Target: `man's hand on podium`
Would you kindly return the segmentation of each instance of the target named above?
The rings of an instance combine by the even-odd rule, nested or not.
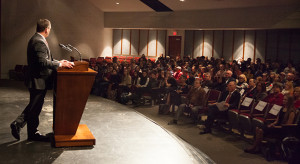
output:
[[[74,62],[70,62],[66,60],[61,60],[60,62],[59,60],[60,66],[60,67],[71,68],[73,68],[74,64]]]

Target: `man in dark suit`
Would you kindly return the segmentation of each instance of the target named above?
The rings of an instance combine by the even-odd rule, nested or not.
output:
[[[205,123],[205,126],[204,131],[200,132],[200,134],[212,133],[211,132],[211,127],[217,115],[224,114],[226,114],[228,110],[233,109],[237,109],[240,101],[241,96],[238,90],[236,90],[236,82],[234,81],[230,81],[227,86],[227,91],[222,92],[221,96],[218,102],[209,106],[208,114],[207,115],[207,119]]]
[[[28,42],[27,51],[27,61],[29,69],[26,76],[25,83],[30,93],[30,102],[21,114],[16,120],[12,122],[10,126],[12,134],[16,139],[20,140],[20,130],[27,124],[28,140],[33,141],[46,141],[49,139],[47,137],[39,133],[38,129],[39,121],[39,115],[42,109],[44,101],[45,96],[48,89],[52,89],[53,85],[53,72],[59,67],[73,68],[73,63],[69,62],[65,60],[58,61],[53,59],[46,39],[49,35],[51,30],[51,24],[49,20],[45,19],[40,19],[37,23],[37,27],[36,32]]]

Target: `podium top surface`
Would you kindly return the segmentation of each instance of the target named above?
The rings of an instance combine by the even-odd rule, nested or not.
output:
[[[89,63],[85,61],[75,61],[74,63],[74,67],[70,69],[71,68],[61,68],[61,67],[57,69],[57,73],[60,74],[83,74],[81,73],[88,74],[96,74],[97,72],[89,68]]]

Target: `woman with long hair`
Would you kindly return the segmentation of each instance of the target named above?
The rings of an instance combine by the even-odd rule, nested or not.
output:
[[[256,128],[255,139],[254,144],[250,147],[244,150],[247,153],[256,153],[260,151],[261,143],[264,137],[269,136],[277,138],[279,138],[281,141],[285,136],[284,130],[282,129],[282,125],[289,124],[293,124],[295,120],[296,112],[294,105],[294,100],[293,96],[287,95],[285,95],[283,101],[284,108],[280,111],[275,121],[269,124],[266,124],[264,128],[260,128],[258,127]]]

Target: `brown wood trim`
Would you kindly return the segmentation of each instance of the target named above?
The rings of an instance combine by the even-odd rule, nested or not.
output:
[[[245,40],[246,34],[246,30],[244,30],[244,34],[243,43],[243,59],[244,61],[245,49]]]
[[[212,48],[212,58],[214,55],[214,40],[215,30],[213,30],[213,35]]]
[[[131,41],[132,33],[132,29],[130,29],[130,43],[129,47],[130,45],[129,50],[129,55],[131,55]]]
[[[139,30],[138,43],[138,57],[140,54],[140,28]]]
[[[293,30],[289,30],[289,62],[291,59],[291,52],[292,42]]]
[[[195,30],[193,30],[193,38],[192,47],[193,45],[192,50],[192,54],[191,58],[194,58],[194,54],[195,46],[194,48],[195,44]]]
[[[204,42],[205,34],[205,30],[201,31],[203,32],[203,37],[202,38],[203,40],[202,45],[203,43],[202,48],[202,56],[204,56]]]
[[[222,52],[221,56],[223,59],[224,55],[224,38],[225,34],[224,36],[224,30],[222,30],[222,50],[221,54]]]
[[[1,62],[2,64],[1,57],[2,59],[1,54],[2,56],[1,51],[2,51],[1,48],[2,50],[1,44],[1,40],[3,39],[0,39],[0,80],[1,78],[2,72],[1,68],[2,66]],[[1,33],[2,29],[1,28],[2,26],[1,21],[2,23],[1,16],[1,11],[0,14],[0,38],[2,38]],[[2,4],[1,0],[0,1],[0,10],[2,10],[2,9],[1,2]]]
[[[277,41],[276,45],[277,43],[276,48],[276,61],[278,61],[279,49],[280,38],[279,29],[277,32]]]
[[[147,37],[147,52],[146,56],[148,56],[148,52],[149,44],[149,34],[150,30],[148,30]]]
[[[166,52],[167,46],[167,30],[165,30],[165,50],[164,54],[165,52],[165,58],[167,56]]]
[[[123,28],[121,31],[121,54],[122,56],[122,52],[123,40]]]
[[[255,29],[254,34],[254,50],[253,59],[254,63],[256,61],[255,57],[256,59],[256,42],[257,32]]]
[[[157,58],[157,54],[158,42],[158,30],[156,30],[156,56]]]
[[[235,46],[234,42],[235,36],[235,31],[233,29],[233,35],[232,48],[232,62],[234,58],[234,44]]]
[[[265,44],[265,63],[267,59],[267,54],[268,50],[267,52],[268,44],[268,32],[266,29],[266,33]]]

